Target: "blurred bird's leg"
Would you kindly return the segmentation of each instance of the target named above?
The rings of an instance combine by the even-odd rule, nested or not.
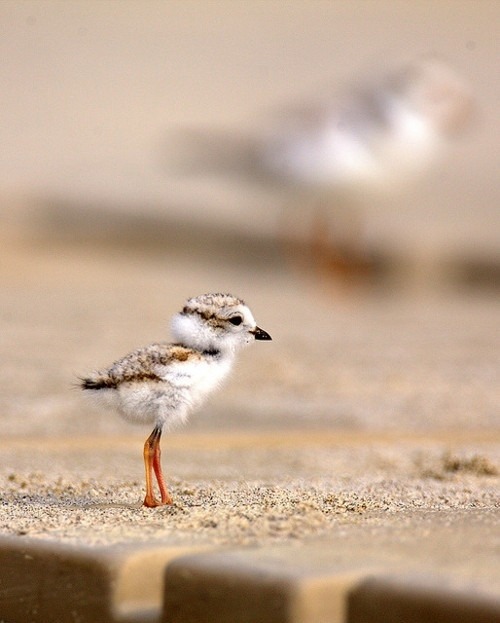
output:
[[[334,287],[345,287],[356,286],[368,281],[379,268],[376,262],[365,245],[364,231],[365,227],[360,206],[353,199],[327,194],[302,194],[284,207],[279,230],[280,240],[286,256],[293,268],[307,274],[308,278],[315,277],[321,281],[323,285],[328,284]]]
[[[346,284],[368,277],[371,271],[371,265],[368,252],[364,245],[364,225],[359,207],[350,201],[330,197],[318,203],[317,208],[313,211],[309,244],[311,257],[314,268],[321,279],[336,279]]]

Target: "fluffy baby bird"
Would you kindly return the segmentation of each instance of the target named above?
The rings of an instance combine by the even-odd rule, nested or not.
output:
[[[86,392],[104,398],[127,420],[140,423],[154,423],[154,429],[144,444],[144,458],[146,477],[146,493],[143,505],[149,508],[172,503],[172,499],[167,489],[161,466],[160,440],[164,427],[171,428],[175,425],[186,421],[188,414],[212,392],[231,371],[237,351],[256,340],[271,340],[271,336],[265,331],[258,327],[250,310],[242,300],[229,294],[211,293],[188,299],[181,312],[173,317],[171,326],[174,343],[155,343],[136,350],[118,360],[108,368],[93,373],[81,380],[81,386]],[[156,477],[161,497],[159,502],[153,493],[153,471]]]

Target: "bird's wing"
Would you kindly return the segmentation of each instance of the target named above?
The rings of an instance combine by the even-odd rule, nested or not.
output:
[[[172,373],[184,364],[194,359],[198,354],[181,346],[164,343],[155,343],[148,346],[137,349],[114,363],[106,372],[111,382],[116,386],[122,383],[137,382],[149,380],[163,381],[168,380]]]

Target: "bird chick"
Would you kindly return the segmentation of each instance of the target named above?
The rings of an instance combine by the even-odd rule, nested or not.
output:
[[[97,395],[118,411],[127,420],[139,423],[154,423],[154,429],[144,444],[144,458],[146,477],[146,493],[143,504],[148,508],[172,503],[172,499],[167,489],[161,466],[160,440],[163,430],[185,422],[190,412],[201,404],[206,397],[219,386],[229,373],[239,350],[256,340],[271,340],[270,335],[257,326],[252,313],[244,301],[229,294],[203,294],[187,300],[182,310],[173,317],[171,326],[174,343],[156,343],[135,350],[118,360],[109,367],[92,373],[81,380],[81,387],[90,394]],[[153,471],[160,491],[161,501],[157,500],[153,491]]]

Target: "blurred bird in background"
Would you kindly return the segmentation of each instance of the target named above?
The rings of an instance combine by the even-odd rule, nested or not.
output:
[[[468,125],[473,108],[473,99],[464,81],[444,62],[435,58],[427,57],[359,81],[338,95],[329,94],[305,105],[285,108],[268,116],[257,130],[247,134],[199,130],[182,132],[181,166],[187,174],[229,176],[285,191],[287,197],[278,235],[295,258],[300,248],[300,256],[309,268],[347,281],[372,275],[377,268],[377,260],[364,245],[362,210],[364,206],[376,204],[377,197],[416,182],[445,155],[447,143]]]

